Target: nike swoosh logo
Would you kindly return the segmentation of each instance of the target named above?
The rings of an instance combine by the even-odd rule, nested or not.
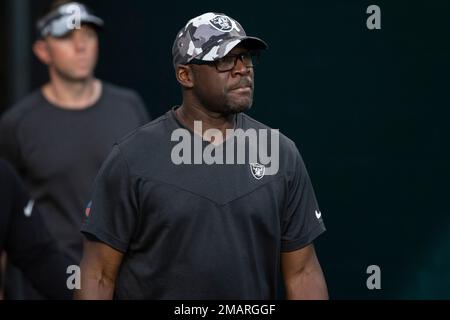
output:
[[[321,213],[321,212],[316,210],[315,213],[317,219],[320,219],[322,214]]]
[[[26,207],[25,207],[23,212],[26,217],[30,217],[31,216],[34,205],[34,200],[30,199],[28,203]]]

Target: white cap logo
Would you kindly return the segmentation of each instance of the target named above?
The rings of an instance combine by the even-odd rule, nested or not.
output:
[[[227,32],[232,30],[233,26],[231,21],[227,16],[219,15],[209,21],[212,26],[218,30],[223,32]]]

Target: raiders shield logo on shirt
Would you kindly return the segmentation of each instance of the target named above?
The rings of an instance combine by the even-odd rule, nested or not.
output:
[[[257,163],[251,163],[250,165],[252,176],[253,174],[254,178],[259,180],[260,179],[264,176],[265,170],[265,166]]]
[[[224,16],[216,16],[215,18],[210,20],[211,25],[220,31],[226,32],[231,30],[233,26],[232,25],[231,21],[228,17]]]

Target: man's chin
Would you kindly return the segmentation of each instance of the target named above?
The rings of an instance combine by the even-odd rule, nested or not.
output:
[[[87,70],[69,70],[71,71],[65,70],[66,71],[61,70],[57,70],[57,72],[60,76],[68,81],[75,82],[84,82],[92,78],[93,77],[93,73],[91,69]]]
[[[246,107],[242,107],[234,109],[232,111],[237,114],[238,113],[244,112],[250,109],[252,107],[250,106],[244,106]]]
[[[252,104],[252,101],[246,101],[246,102],[230,104],[228,107],[229,112],[232,114],[240,113],[245,111],[251,108]]]
[[[70,75],[66,75],[66,79],[73,82],[84,82],[92,78],[92,74],[72,74]]]

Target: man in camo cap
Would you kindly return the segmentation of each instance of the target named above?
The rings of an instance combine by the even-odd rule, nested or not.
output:
[[[261,39],[247,36],[240,23],[223,14],[206,13],[189,21],[176,37],[172,51],[176,77],[182,88],[183,103],[147,125],[140,128],[116,145],[103,166],[96,180],[89,215],[82,229],[87,237],[84,256],[81,266],[81,289],[76,298],[88,299],[109,298],[126,299],[272,299],[277,297],[279,271],[281,266],[286,289],[286,297],[290,299],[323,299],[328,297],[326,284],[312,243],[325,229],[310,180],[300,154],[292,141],[280,134],[279,139],[279,171],[269,176],[265,166],[257,163],[215,162],[211,164],[195,162],[208,150],[214,149],[217,155],[226,142],[239,143],[236,136],[227,136],[232,128],[247,132],[266,132],[271,129],[242,113],[253,105],[254,69],[258,51],[268,46]],[[182,152],[186,162],[178,163],[172,155],[179,155],[177,136],[190,146]],[[192,162],[191,145],[194,145],[194,162]]]
[[[224,15],[210,12],[197,17],[190,20],[184,28],[178,33],[172,49],[173,59],[174,66],[181,64],[186,64],[194,59],[206,61],[213,61],[226,55],[238,44],[242,44],[251,49],[255,49],[259,50],[267,48],[267,44],[259,38],[247,36],[243,28],[236,20]]]

